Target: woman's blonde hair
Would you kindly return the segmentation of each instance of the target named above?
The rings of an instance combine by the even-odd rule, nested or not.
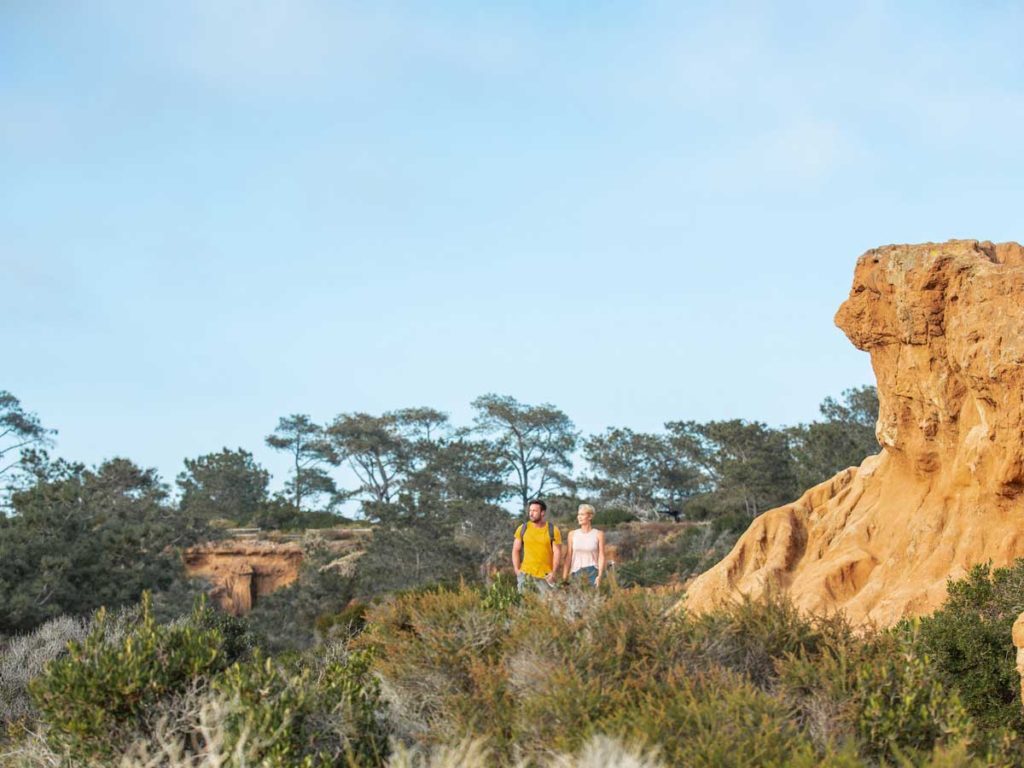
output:
[[[581,504],[578,509],[578,513],[584,513],[591,517],[595,516],[595,510],[593,506],[589,504]]]

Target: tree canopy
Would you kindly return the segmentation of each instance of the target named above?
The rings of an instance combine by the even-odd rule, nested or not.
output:
[[[174,506],[168,503],[168,492],[154,470],[140,468],[127,459],[114,458],[91,470],[61,461],[35,466],[35,483],[12,496],[14,515],[0,520],[0,632],[25,631],[57,615],[87,613],[103,605],[112,607],[137,601],[143,590],[164,590],[182,576],[178,549],[206,537],[204,525],[182,519]]]
[[[573,467],[572,456],[578,444],[579,435],[571,419],[561,410],[550,404],[534,406],[521,403],[509,396],[488,394],[477,398],[472,405],[476,412],[475,421],[478,432],[491,437],[511,476],[511,486],[518,495],[524,510],[530,499],[561,490],[574,490],[575,484],[571,476]]]

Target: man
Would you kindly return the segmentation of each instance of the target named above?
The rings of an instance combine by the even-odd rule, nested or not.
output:
[[[529,522],[525,523],[516,529],[512,550],[512,563],[517,579],[517,586],[521,593],[528,589],[534,589],[543,593],[549,590],[553,587],[561,556],[561,534],[557,527],[546,522],[546,503],[540,500],[531,500],[528,505]]]

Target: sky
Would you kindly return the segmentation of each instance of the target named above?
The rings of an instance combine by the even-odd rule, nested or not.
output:
[[[468,425],[472,399],[488,391],[561,407],[586,435],[615,425],[656,432],[666,420],[743,418],[778,425],[813,420],[821,399],[874,380],[867,355],[854,349],[831,319],[849,290],[857,255],[877,245],[961,238],[1023,240],[1024,5],[1006,2],[733,3],[623,2],[373,2],[189,0],[85,3],[9,0],[0,5],[0,384],[58,433],[55,454],[90,464],[123,455],[173,480],[184,459],[228,447],[249,449],[283,483],[286,463],[263,443],[281,416],[303,412],[324,423],[340,413],[432,405]]]

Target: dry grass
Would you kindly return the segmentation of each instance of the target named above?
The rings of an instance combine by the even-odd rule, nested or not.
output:
[[[665,764],[657,757],[657,752],[638,748],[632,748],[615,739],[599,735],[586,742],[576,754],[556,753],[540,763],[543,768],[665,768]],[[468,738],[453,746],[438,747],[431,751],[398,748],[387,764],[388,768],[492,768],[495,764],[494,755],[483,740]],[[537,763],[523,760],[514,768],[526,768]]]

